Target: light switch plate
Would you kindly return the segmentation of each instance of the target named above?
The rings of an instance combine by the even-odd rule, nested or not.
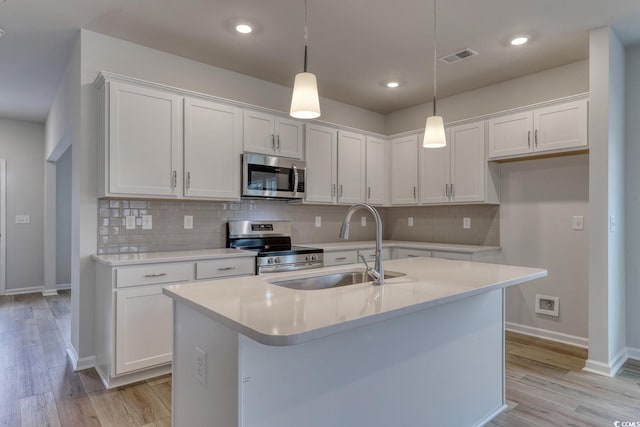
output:
[[[148,230],[152,229],[152,215],[142,215],[142,229],[144,230]]]
[[[185,215],[184,218],[184,229],[193,229],[193,216],[191,215]]]
[[[126,216],[125,226],[127,230],[131,230],[136,228],[136,217],[134,216]]]
[[[205,351],[198,346],[195,346],[195,374],[198,381],[202,386],[206,388],[206,382],[207,360],[207,356]]]
[[[463,217],[463,228],[466,229],[470,229],[471,227],[470,217]]]
[[[572,229],[575,230],[584,230],[584,217],[582,216],[573,216],[572,221]]]

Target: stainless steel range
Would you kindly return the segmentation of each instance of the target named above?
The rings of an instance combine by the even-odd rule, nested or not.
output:
[[[230,221],[227,225],[227,247],[257,252],[256,261],[256,273],[260,274],[318,268],[323,267],[323,249],[295,246],[291,246],[291,223],[287,221]]]

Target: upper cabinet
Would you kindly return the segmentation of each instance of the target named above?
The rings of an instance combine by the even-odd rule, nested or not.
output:
[[[116,195],[140,195],[172,198],[178,197],[182,179],[182,97],[161,90],[114,81],[108,83],[108,89],[102,92],[105,102],[100,104],[103,111],[101,126],[103,133],[106,152],[100,152],[105,155],[106,167],[104,176],[107,185],[106,193]]]
[[[388,172],[387,174],[389,154],[388,153],[388,143],[385,139],[367,136],[366,141],[366,202],[373,205],[385,205],[387,202],[387,182]]]
[[[242,143],[242,110],[232,106],[194,98],[186,98],[184,102],[184,196],[188,198],[236,199],[240,197],[240,158]]]
[[[526,111],[500,116],[488,121],[489,151],[489,159],[491,160],[531,155],[535,153],[550,153],[586,149],[588,145],[588,103],[586,99],[561,103]]]
[[[101,136],[99,147],[99,197],[192,198],[207,200],[237,200],[240,196],[240,159],[242,139],[242,110],[227,104],[214,102],[204,98],[185,97],[169,89],[165,90],[154,85],[124,81],[112,78],[99,81],[99,127]]]
[[[244,138],[243,151],[278,156],[302,159],[303,155],[302,147],[303,145],[303,124],[297,121],[262,112],[250,110],[244,110]]]
[[[339,130],[338,135],[338,202],[351,204],[354,203],[361,203],[365,201],[366,153],[366,137],[361,134]]]
[[[417,204],[418,200],[418,135],[411,135],[390,140],[391,148],[391,205],[410,205]]]

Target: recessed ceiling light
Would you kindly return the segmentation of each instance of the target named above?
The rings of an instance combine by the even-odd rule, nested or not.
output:
[[[510,42],[511,45],[516,46],[522,45],[528,42],[529,40],[530,39],[526,36],[520,36],[513,38]]]
[[[237,32],[244,34],[248,34],[252,32],[253,31],[253,27],[247,24],[237,24],[235,28]]]
[[[0,38],[2,38],[6,33],[6,31],[4,29],[0,28]]]
[[[386,83],[386,87],[391,88],[396,88],[400,86],[399,82],[395,81],[390,81]]]

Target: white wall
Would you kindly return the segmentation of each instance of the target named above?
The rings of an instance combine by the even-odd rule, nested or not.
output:
[[[0,119],[0,158],[7,160],[7,205],[6,209],[7,221],[6,239],[7,257],[6,291],[34,287],[42,287],[44,282],[43,238],[44,150],[44,126],[40,124],[14,120]],[[31,215],[31,224],[15,224],[15,215]]]
[[[66,285],[71,283],[71,210],[72,160],[71,147],[69,147],[59,159],[56,163],[56,271],[56,285]]]
[[[614,31],[606,27],[590,31],[590,94],[589,129],[590,146],[589,203],[590,232],[589,237],[589,357],[586,365],[587,369],[607,375],[614,374],[625,345],[625,244],[624,171],[625,167],[624,138],[624,111],[625,105],[624,50]],[[610,227],[610,218],[615,222],[615,227]]]
[[[589,92],[589,65],[587,59],[563,66],[543,71],[438,100],[437,106],[439,114],[443,115],[445,122],[450,122],[524,106],[577,94]],[[388,114],[385,118],[385,134],[392,134],[424,128],[426,117],[432,114],[432,103],[430,102]]]
[[[506,294],[506,320],[517,324],[581,338],[572,342],[585,344],[588,337],[588,233],[589,155],[573,156],[506,163],[501,166],[501,205],[500,209],[501,263],[544,268],[549,271],[548,277],[507,289]],[[534,313],[535,294],[560,297],[559,318]],[[572,231],[572,216],[585,216],[585,231]],[[567,337],[554,336],[554,338],[567,339]]]
[[[640,349],[640,298],[640,237],[640,224],[637,220],[640,216],[640,166],[640,121],[637,116],[640,109],[640,46],[627,50],[626,59],[626,159],[626,186],[627,250],[626,265],[627,278],[626,301],[626,336],[627,346],[637,349]]]

